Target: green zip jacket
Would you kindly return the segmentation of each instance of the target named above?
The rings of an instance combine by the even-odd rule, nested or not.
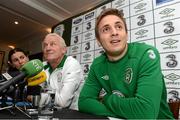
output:
[[[121,118],[134,119],[173,119],[173,116],[171,112],[167,103],[167,95],[164,81],[160,66],[160,57],[158,51],[153,47],[145,44],[139,43],[129,43],[127,52],[125,56],[119,60],[111,62],[107,58],[106,54],[104,54],[94,60],[92,64],[87,78],[84,86],[80,94],[79,102],[78,103],[80,111],[94,114],[99,115],[109,116]],[[99,94],[102,89],[105,91],[105,95],[102,101],[99,101]]]

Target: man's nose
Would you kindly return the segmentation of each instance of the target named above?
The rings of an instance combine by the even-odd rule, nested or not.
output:
[[[45,49],[48,50],[52,47],[48,44]]]
[[[112,35],[117,35],[118,33],[116,29],[117,28],[112,27],[114,28],[111,28],[111,31]]]

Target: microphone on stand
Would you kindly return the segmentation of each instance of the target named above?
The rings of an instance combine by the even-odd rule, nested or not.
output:
[[[33,60],[32,60],[23,65],[21,69],[20,68],[20,73],[16,76],[12,78],[5,83],[1,86],[0,87],[0,93],[6,92],[6,89],[10,87],[11,85],[16,84],[20,82],[26,77],[28,77],[26,78],[34,76],[36,75],[42,71],[43,69],[43,65],[41,61],[37,59]]]
[[[38,85],[42,83],[46,80],[47,77],[45,71],[42,71],[36,75],[31,77],[27,79],[27,83],[29,83],[26,85],[30,86],[34,86]]]

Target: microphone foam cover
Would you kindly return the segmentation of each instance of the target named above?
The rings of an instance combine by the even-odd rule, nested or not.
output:
[[[43,64],[39,59],[36,59],[32,60],[23,65],[20,70],[26,73],[27,77],[29,77],[34,76],[39,73],[43,70]]]
[[[34,86],[38,85],[42,83],[46,80],[47,76],[46,78],[46,73],[43,71],[40,72],[40,73],[34,76],[27,79],[28,85],[29,86]]]

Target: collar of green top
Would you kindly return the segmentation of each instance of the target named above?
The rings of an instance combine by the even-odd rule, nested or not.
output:
[[[63,59],[61,61],[57,67],[58,68],[62,68],[64,65],[66,58],[67,60],[67,55],[64,55]],[[49,73],[52,73],[54,71],[48,62],[48,65],[44,66],[44,70],[45,69],[49,68],[49,71],[48,69]]]

